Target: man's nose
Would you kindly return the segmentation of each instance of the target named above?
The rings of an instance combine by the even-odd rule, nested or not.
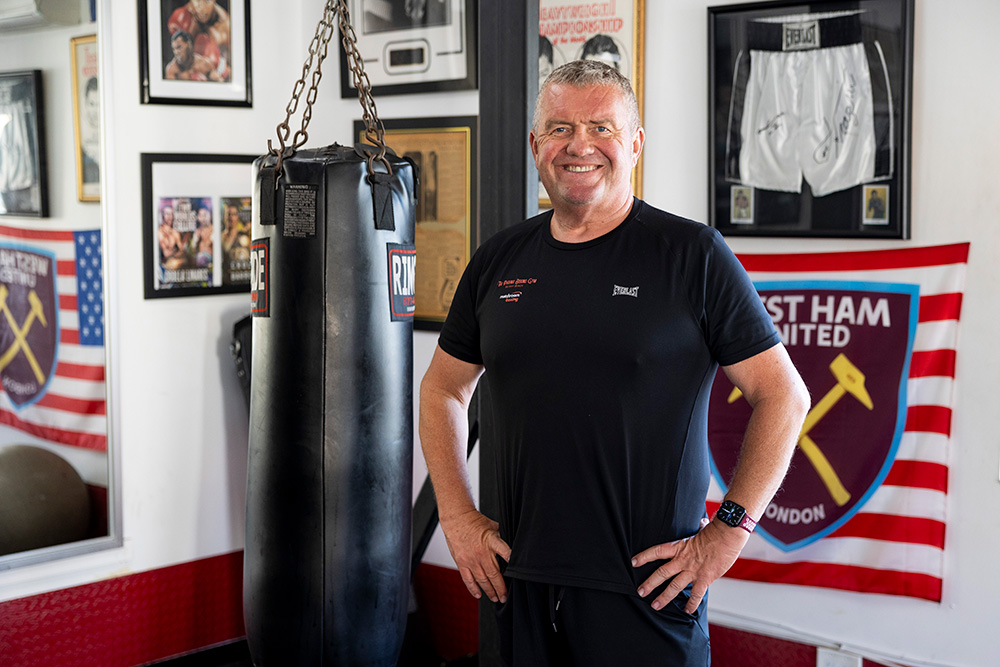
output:
[[[573,155],[587,155],[593,152],[592,139],[586,127],[575,127],[567,145],[567,152]]]

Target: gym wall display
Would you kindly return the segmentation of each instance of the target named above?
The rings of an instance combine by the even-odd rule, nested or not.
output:
[[[590,0],[540,0],[539,23],[538,80],[540,86],[551,71],[562,64],[578,59],[599,60],[611,65],[629,77],[637,100],[641,118],[643,108],[645,0],[608,0],[597,2]],[[632,185],[636,196],[642,197],[642,155],[632,173]],[[539,208],[550,208],[551,204],[543,185],[539,182]]]
[[[477,244],[478,224],[476,215],[477,197],[477,117],[465,116],[410,119],[384,119],[385,142],[397,155],[410,159],[418,168],[418,179],[414,243],[417,251],[414,327],[418,329],[439,330],[447,315],[458,282]],[[365,124],[357,119],[354,124],[355,136],[364,141]]]
[[[141,154],[142,182],[145,298],[192,296],[250,291],[251,164],[256,156],[243,155]]]
[[[251,84],[250,0],[138,0],[140,83],[140,101],[144,104],[170,104],[251,107],[252,103]]]
[[[911,101],[914,0],[865,0],[821,2],[782,1],[709,7],[709,223],[726,235],[909,239]]]
[[[71,38],[71,48],[73,107],[78,200],[85,202],[100,202],[100,100],[97,41],[96,35]]]
[[[477,36],[476,0],[400,0],[392,2],[384,0],[346,0],[357,41],[357,48],[365,63],[365,68],[374,96],[472,89],[477,87]],[[357,97],[346,53],[341,46],[341,98]]]
[[[0,128],[0,216],[48,217],[48,196],[44,109],[41,70],[26,71],[0,72],[0,116],[9,119]]]

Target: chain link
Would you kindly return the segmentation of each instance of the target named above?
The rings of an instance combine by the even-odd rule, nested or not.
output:
[[[275,148],[268,139],[268,153],[277,156],[276,171],[280,179],[283,160],[291,155],[309,139],[307,129],[312,117],[312,109],[317,97],[319,83],[322,77],[322,64],[327,56],[329,43],[338,25],[342,36],[342,43],[348,58],[349,66],[363,112],[366,139],[377,147],[377,152],[368,152],[367,164],[369,176],[375,174],[374,161],[379,160],[390,174],[391,168],[386,157],[386,146],[384,142],[384,127],[378,116],[369,78],[365,72],[363,60],[357,48],[357,36],[351,24],[349,9],[345,0],[327,0],[322,18],[309,45],[309,55],[303,65],[301,76],[294,84],[291,99],[287,105],[285,118],[276,128],[279,147]],[[307,93],[300,127],[289,142],[290,129],[289,122],[296,112],[310,72],[312,77]]]

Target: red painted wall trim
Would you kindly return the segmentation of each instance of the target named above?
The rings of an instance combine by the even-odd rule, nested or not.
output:
[[[0,603],[0,654],[4,667],[131,667],[245,636],[242,613],[243,551]]]
[[[242,616],[243,551],[0,603],[0,656],[5,667],[133,667],[241,638],[245,633]],[[478,641],[478,607],[466,590],[456,570],[423,563],[414,577],[418,602],[430,628],[436,653],[448,660],[476,652]],[[815,667],[816,647],[719,626],[711,625],[713,667],[744,667],[748,665],[780,665],[784,667]],[[877,663],[865,660],[864,667],[876,667]]]

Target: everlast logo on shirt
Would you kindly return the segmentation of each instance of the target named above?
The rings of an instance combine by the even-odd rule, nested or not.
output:
[[[415,312],[415,270],[416,258],[415,245],[387,244],[390,297],[390,313],[392,321],[403,321],[412,319]]]
[[[815,20],[813,21],[798,23],[783,23],[783,50],[787,51],[820,48],[819,22]]]
[[[269,317],[269,238],[252,241],[250,248],[250,263],[251,269],[250,274],[251,312],[253,317]]]

